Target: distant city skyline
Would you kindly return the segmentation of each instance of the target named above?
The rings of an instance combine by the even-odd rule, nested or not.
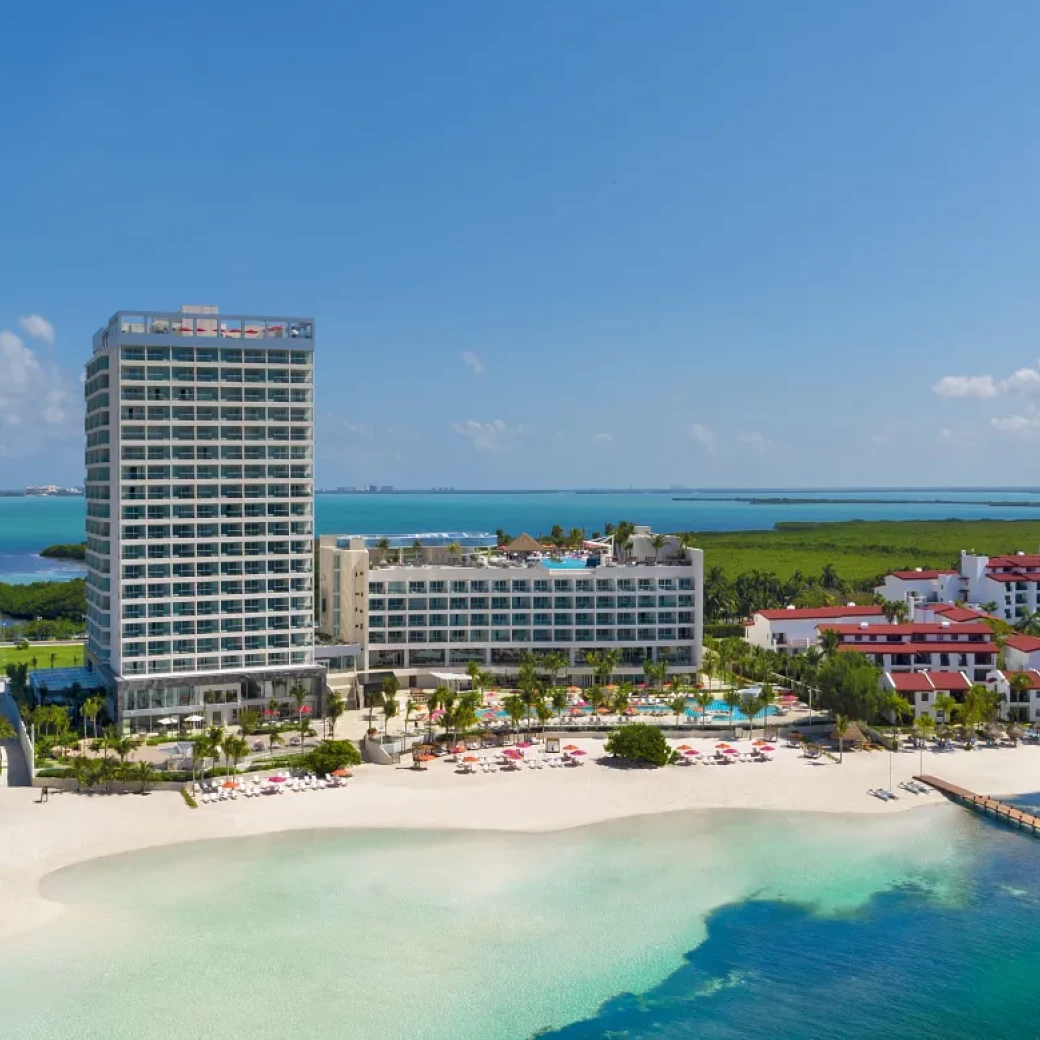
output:
[[[996,11],[964,2],[767,5],[568,3],[405,5],[405,9],[329,7],[286,27],[285,11],[235,3],[134,10],[107,0],[56,22],[46,8],[22,7],[8,19],[0,88],[17,102],[0,113],[0,130],[14,160],[0,167],[6,247],[0,257],[0,485],[82,483],[82,366],[111,300],[170,311],[192,300],[250,313],[275,298],[292,312],[315,315],[324,345],[316,382],[316,480],[320,487],[377,483],[401,488],[1021,486],[1040,437],[1040,138],[1028,100],[1040,86],[1040,7],[1013,0]],[[196,19],[222,61],[137,63],[130,90],[122,64],[97,58],[134,42],[174,38]]]

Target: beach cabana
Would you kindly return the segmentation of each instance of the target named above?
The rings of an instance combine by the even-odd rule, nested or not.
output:
[[[559,734],[553,733],[544,735],[544,753],[550,753],[559,754],[561,749],[561,738]]]
[[[528,533],[524,533],[502,548],[504,552],[512,554],[522,554],[539,553],[544,551],[544,547],[534,539]]]
[[[850,721],[846,727],[846,731],[840,738],[845,747],[865,744],[869,743],[869,739],[857,722]],[[839,741],[839,737],[836,727],[831,732],[831,737],[835,742]]]

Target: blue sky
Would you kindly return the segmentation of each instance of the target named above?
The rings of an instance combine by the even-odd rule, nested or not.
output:
[[[80,372],[93,332],[115,309],[215,302],[229,312],[312,314],[318,319],[318,485],[485,486],[1035,483],[1033,462],[1040,433],[1040,62],[1040,5],[956,2],[590,2],[321,4],[120,4],[101,1],[54,16],[45,5],[21,5],[5,19],[0,116],[0,486],[82,479]]]

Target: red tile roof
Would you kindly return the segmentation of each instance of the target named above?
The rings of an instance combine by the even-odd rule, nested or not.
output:
[[[1005,677],[1009,682],[1013,677],[1021,675],[1030,680],[1030,689],[1040,689],[1040,671],[1034,669],[1021,671],[1001,670],[999,674]]]
[[[988,567],[1003,566],[1009,566],[1034,569],[1040,567],[1040,555],[1036,554],[1011,554],[991,557],[988,563]]]
[[[958,570],[951,569],[947,570],[898,570],[892,572],[892,576],[906,581],[919,580],[934,580],[941,576],[958,574]]]
[[[922,609],[928,610],[943,617],[952,622],[959,623],[985,618],[988,616],[984,612],[952,604],[927,604],[922,606]]]
[[[1021,634],[1014,634],[1008,636],[1005,640],[1006,645],[1025,653],[1031,653],[1040,650],[1040,637]]]
[[[959,691],[967,690],[971,685],[968,679],[960,672],[929,671],[913,673],[887,673],[887,677],[892,683],[894,688],[900,692]]]
[[[910,622],[897,624],[882,623],[869,625],[864,627],[857,623],[824,623],[816,628],[833,630],[842,635],[877,635],[881,636],[898,635],[909,637],[920,635],[949,635],[951,639],[955,636],[971,635],[992,636],[992,631],[988,625],[980,622],[945,625],[941,622]]]
[[[823,619],[849,617],[884,616],[881,606],[868,605],[866,606],[828,606],[824,607],[787,609],[785,608],[760,610],[755,613],[769,620],[796,619],[807,619],[816,618]]]
[[[999,574],[988,571],[986,575],[989,579],[1004,583],[1011,583],[1021,581],[1035,581],[1040,580],[1040,571],[1036,572],[1027,573],[1020,571],[1012,573],[1003,573]]]
[[[961,654],[996,654],[999,648],[995,643],[983,642],[936,642],[900,643],[841,643],[837,649],[842,652],[856,652],[874,654],[933,654],[940,653]]]

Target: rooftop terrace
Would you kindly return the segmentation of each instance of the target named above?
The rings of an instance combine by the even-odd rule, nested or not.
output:
[[[122,343],[168,345],[185,341],[223,339],[244,340],[252,342],[270,340],[292,340],[305,349],[313,347],[314,323],[312,318],[231,314],[221,315],[216,307],[185,307],[176,312],[154,311],[119,311],[93,336],[94,353]]]

